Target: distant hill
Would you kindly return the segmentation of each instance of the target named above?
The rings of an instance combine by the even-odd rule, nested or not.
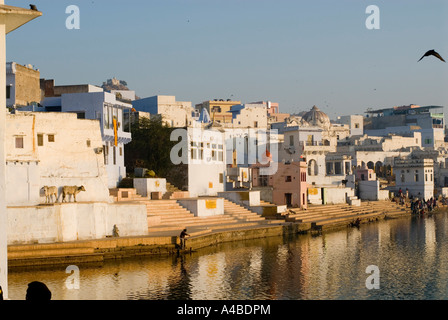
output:
[[[101,85],[101,89],[102,87],[104,91],[108,91],[109,92],[113,90],[117,90],[132,91],[126,86],[128,85],[126,81],[122,80],[119,80],[114,77],[115,78],[109,79]],[[136,96],[135,98],[138,99],[140,98]]]
[[[101,87],[102,88],[106,91],[117,90],[130,90],[127,86],[127,82],[123,80],[119,80],[115,78],[111,78],[113,79],[108,79],[105,83],[104,81]]]

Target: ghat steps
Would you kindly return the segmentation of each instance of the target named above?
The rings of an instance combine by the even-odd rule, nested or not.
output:
[[[347,204],[316,206],[310,206],[307,210],[295,209],[291,209],[285,219],[287,222],[311,223],[313,229],[323,229],[340,225],[347,225],[359,219],[361,223],[367,221],[374,220],[379,218],[392,217],[410,214],[410,209],[400,205],[389,201],[377,201],[375,202],[363,202],[361,206],[355,207]]]
[[[267,220],[255,213],[236,204],[224,199],[224,215],[220,215],[207,217],[197,217],[187,209],[183,207],[175,200],[162,200],[142,201],[147,205],[148,223],[148,230],[150,235],[159,235],[162,233],[177,236],[183,228],[187,228],[188,232],[191,236],[200,235],[214,231],[245,227],[252,227],[269,224],[284,223],[284,221]]]

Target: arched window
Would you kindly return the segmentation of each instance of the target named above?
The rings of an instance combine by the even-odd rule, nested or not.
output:
[[[318,173],[318,168],[316,160],[313,159],[308,162],[308,175],[311,176],[316,176]]]

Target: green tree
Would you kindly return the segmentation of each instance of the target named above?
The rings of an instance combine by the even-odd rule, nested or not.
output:
[[[132,175],[135,168],[146,168],[155,172],[157,177],[165,178],[174,185],[181,189],[185,184],[185,173],[184,166],[177,166],[173,164],[170,158],[170,154],[172,149],[179,141],[170,141],[171,134],[174,129],[164,124],[160,118],[140,118],[138,122],[132,125],[132,142],[125,146],[125,164],[129,173]]]
[[[154,171],[158,177],[164,177],[170,169],[174,166],[170,159],[170,153],[172,148],[176,142],[169,141],[173,129],[163,124],[161,119],[155,118],[150,119],[146,118],[140,118],[139,122],[134,124],[132,128],[132,142],[125,146],[125,164],[129,171],[129,172],[133,172],[135,167],[140,167],[147,168]]]

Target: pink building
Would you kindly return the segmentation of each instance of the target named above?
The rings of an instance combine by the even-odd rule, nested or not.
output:
[[[376,180],[376,174],[373,169],[363,168],[356,168],[355,171],[356,180],[359,181],[372,181]]]
[[[252,166],[252,183],[253,187],[272,187],[272,202],[277,205],[286,205],[289,207],[296,207],[307,208],[307,185],[306,181],[307,171],[307,164],[303,161],[299,162],[283,163],[278,163],[278,169],[275,175],[267,176],[260,175],[260,169],[264,165],[256,165]]]

